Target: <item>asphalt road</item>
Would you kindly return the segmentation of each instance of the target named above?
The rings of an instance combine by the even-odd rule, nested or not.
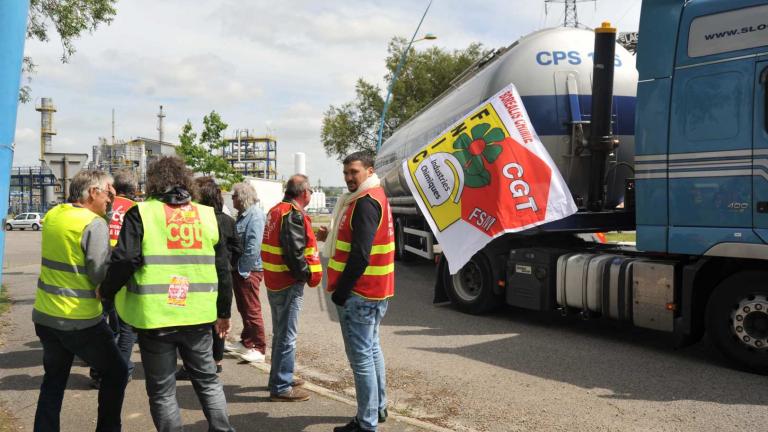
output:
[[[708,341],[680,350],[671,349],[672,341],[666,334],[624,327],[607,320],[587,321],[508,308],[487,316],[468,316],[446,305],[433,306],[434,265],[426,262],[413,265],[396,265],[396,293],[382,326],[382,341],[387,363],[390,396],[397,410],[458,430],[505,431],[616,431],[723,431],[768,430],[768,378],[729,369]],[[306,296],[299,342],[300,362],[339,389],[349,388],[351,380],[345,364],[335,311],[327,296],[316,290],[308,290]]]
[[[708,341],[680,350],[671,349],[671,339],[663,334],[619,326],[610,321],[564,318],[509,308],[481,317],[465,315],[446,305],[435,306],[431,303],[434,280],[434,265],[424,263],[396,266],[396,292],[382,327],[382,342],[387,364],[390,402],[394,411],[458,431],[719,431],[768,430],[768,378],[728,369]],[[312,382],[343,395],[352,395],[352,377],[344,354],[335,307],[321,290],[307,288],[300,326],[297,360],[301,374]],[[38,233],[21,233],[25,238],[16,244],[16,233],[12,233],[8,245],[21,257],[39,253]],[[263,292],[265,323],[270,323],[269,309]],[[15,264],[12,259],[6,272],[13,273]]]
[[[15,418],[13,430],[31,430],[42,376],[42,351],[30,319],[40,261],[40,232],[7,232],[3,280],[13,299],[11,311],[0,319],[0,405]],[[297,403],[270,403],[267,387],[269,364],[255,365],[243,364],[230,357],[224,359],[224,371],[220,375],[225,391],[231,423],[240,432],[292,432],[297,431],[314,432],[331,431],[333,426],[345,424],[355,413],[354,402],[310,383],[305,387],[314,393],[310,401]],[[88,370],[81,362],[75,362],[69,379],[61,415],[61,431],[89,431],[95,428],[97,392],[89,387]],[[127,432],[142,432],[153,430],[144,384],[143,371],[136,345],[133,356],[136,367],[133,380],[128,385],[122,412],[123,430]],[[207,431],[207,424],[190,383],[186,381],[178,383],[177,396],[186,431]],[[410,420],[392,417],[379,430],[383,432],[416,432],[437,429]],[[8,426],[0,423],[0,430],[12,430]]]

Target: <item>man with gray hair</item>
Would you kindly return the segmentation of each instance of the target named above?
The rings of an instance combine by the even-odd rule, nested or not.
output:
[[[97,286],[105,279],[110,251],[106,218],[108,207],[114,196],[111,176],[98,170],[83,170],[71,180],[69,194],[74,202],[57,205],[46,214],[42,235],[42,262],[32,317],[36,332],[43,347],[43,364],[45,372],[40,390],[34,425],[34,431],[58,431],[60,427],[60,413],[64,395],[74,356],[81,358],[97,371],[101,377],[98,401],[97,431],[119,431],[121,427],[120,417],[128,374],[127,366],[113,339],[113,333],[104,320]]]
[[[265,362],[266,341],[259,294],[259,288],[263,278],[263,267],[261,257],[261,246],[265,223],[265,215],[262,209],[257,205],[258,201],[256,190],[250,183],[243,182],[233,185],[233,204],[238,213],[236,221],[236,232],[239,237],[243,251],[233,272],[233,289],[238,310],[242,317],[243,327],[240,341],[232,345],[227,345],[225,349],[240,355],[243,360],[249,362]]]
[[[270,376],[268,385],[272,401],[295,402],[308,400],[311,394],[299,387],[305,382],[294,376],[296,343],[299,315],[303,302],[304,286],[316,287],[322,279],[322,270],[317,249],[317,242],[311,225],[311,221],[304,209],[309,205],[312,194],[308,178],[301,174],[295,174],[288,180],[283,200],[269,210],[262,246],[262,254],[268,298],[272,313],[272,328],[273,332]]]

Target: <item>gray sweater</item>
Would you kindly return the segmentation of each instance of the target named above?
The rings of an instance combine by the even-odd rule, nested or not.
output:
[[[108,226],[106,220],[102,218],[96,218],[85,228],[81,242],[81,247],[85,255],[86,273],[91,282],[98,286],[104,279],[107,272],[110,254]],[[58,318],[33,309],[32,318],[34,323],[65,331],[78,330],[90,327],[99,323],[103,317],[82,320]]]

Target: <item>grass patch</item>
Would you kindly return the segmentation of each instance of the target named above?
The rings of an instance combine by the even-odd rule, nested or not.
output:
[[[8,310],[9,310],[12,302],[9,296],[8,297],[7,289],[5,285],[0,288],[0,316],[4,314]]]
[[[624,242],[636,242],[636,233],[633,231],[629,232],[611,232],[605,233],[607,241],[611,243]]]
[[[328,224],[330,223],[331,215],[329,214],[319,214],[315,215],[311,215],[310,218],[313,224]]]

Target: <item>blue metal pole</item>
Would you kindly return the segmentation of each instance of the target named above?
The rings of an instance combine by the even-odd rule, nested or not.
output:
[[[384,124],[390,101],[391,94],[395,83],[400,72],[403,66],[408,53],[413,43],[432,3],[432,0],[430,0],[412,37],[408,45],[402,54],[394,74],[390,83],[381,115],[376,149],[377,153],[381,147]]]
[[[23,51],[26,33],[27,18],[29,6],[28,0],[0,1],[0,58],[0,217],[2,217],[2,226],[0,226],[0,251],[4,251],[5,235],[4,227],[6,217],[8,213],[10,178],[13,156],[13,145],[15,133]],[[4,258],[0,253],[0,266]],[[3,280],[0,274],[0,282]]]

